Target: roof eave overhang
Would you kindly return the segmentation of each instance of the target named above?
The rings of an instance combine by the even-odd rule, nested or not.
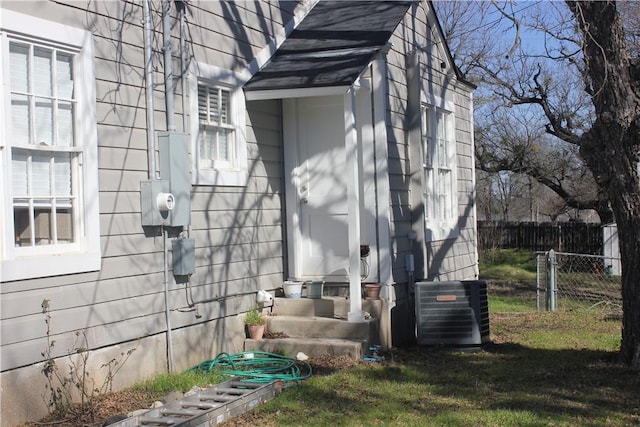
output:
[[[245,91],[245,99],[249,101],[295,98],[304,97],[339,95],[346,93],[350,86],[351,85],[344,85],[342,86],[312,87],[304,87],[280,89],[275,89],[257,90]]]
[[[346,1],[318,2],[273,55],[249,80],[244,86],[245,95],[247,100],[272,99],[345,93],[348,88],[352,86],[377,55],[387,50],[390,37],[414,0],[404,1],[371,0],[355,1]]]

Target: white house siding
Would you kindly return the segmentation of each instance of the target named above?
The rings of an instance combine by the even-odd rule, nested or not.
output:
[[[428,280],[453,280],[474,279],[478,276],[476,237],[475,225],[476,221],[474,206],[475,201],[474,180],[474,165],[472,117],[473,112],[469,109],[470,103],[469,93],[464,90],[457,89],[455,94],[457,155],[458,159],[458,189],[459,235],[455,241],[446,241],[434,242],[428,250]]]
[[[100,239],[102,266],[100,271],[1,283],[1,426],[9,426],[23,420],[38,418],[47,411],[42,397],[45,381],[41,353],[47,349],[46,324],[40,305],[44,299],[50,300],[52,352],[62,370],[68,365],[66,354],[77,345],[74,332],[84,328],[92,351],[88,368],[97,380],[106,373],[100,365],[132,349],[136,349],[114,380],[116,390],[167,368],[163,283],[163,238],[146,237],[140,225],[140,181],[148,178],[142,6],[142,1],[0,2],[0,7],[89,30],[94,38],[99,169]],[[245,332],[238,316],[254,304],[256,290],[278,288],[284,275],[281,105],[279,101],[252,101],[247,103],[247,148],[249,179],[246,187],[193,187],[190,236],[196,240],[196,271],[191,280],[193,300],[209,302],[198,305],[199,313],[176,311],[187,306],[184,286],[175,284],[171,275],[169,296],[176,370],[185,369],[222,351],[240,351]],[[458,157],[459,214],[465,214],[458,239],[424,244],[422,205],[415,200],[421,193],[421,161],[407,125],[407,54],[417,46],[426,46],[426,35],[437,30],[427,1],[411,10],[392,38],[393,47],[388,56],[388,145],[393,278],[397,285],[399,311],[393,316],[395,329],[413,330],[407,321],[405,256],[413,252],[430,279],[471,279],[477,274],[473,210],[468,203],[472,199],[473,161],[470,92],[466,85],[446,81],[438,63],[450,60],[437,49],[424,54],[431,65],[422,76],[456,105],[456,133]],[[294,3],[272,1],[244,2],[190,1],[189,27],[193,41],[190,48],[196,61],[235,71],[242,71],[291,17]],[[159,1],[154,0],[156,86],[154,93],[156,129],[165,130]],[[181,86],[176,85],[176,128],[183,131]],[[420,236],[413,246],[407,237],[413,230]],[[173,70],[180,70],[176,55]],[[176,31],[173,46],[178,47]]]
[[[0,7],[92,31],[94,43],[99,170],[100,240],[102,263],[101,271],[1,283],[1,426],[9,426],[23,420],[39,418],[46,413],[41,353],[47,349],[45,317],[40,306],[44,298],[50,301],[52,352],[62,370],[69,364],[66,355],[77,346],[75,331],[85,329],[91,353],[89,367],[97,380],[107,372],[99,366],[131,349],[136,349],[115,379],[115,389],[167,369],[163,282],[163,239],[145,236],[140,223],[140,181],[148,179],[142,2],[106,1],[84,2],[1,2]],[[238,316],[254,304],[257,289],[276,289],[283,280],[282,176],[281,107],[278,101],[247,102],[247,148],[249,179],[246,187],[197,186],[192,189],[191,235],[196,241],[196,272],[191,279],[193,300],[215,300],[199,305],[199,316],[176,310],[187,306],[184,286],[175,284],[171,275],[169,296],[176,370],[182,370],[224,351],[240,351],[245,332]],[[290,18],[295,2],[192,2],[188,19],[194,60],[237,71],[244,69]],[[162,36],[155,32],[155,129],[165,130],[163,79],[160,48]],[[182,131],[182,89],[178,82],[175,103],[177,128]],[[153,1],[155,29],[160,30],[159,1]],[[175,49],[174,73],[180,68]],[[174,50],[177,46],[177,26],[174,33]]]
[[[387,56],[388,98],[389,119],[387,126],[389,161],[391,232],[396,301],[392,314],[392,326],[394,346],[413,341],[413,325],[408,320],[412,311],[410,278],[407,270],[406,255],[413,255],[415,266],[414,280],[460,280],[478,278],[475,227],[472,104],[472,89],[468,84],[458,81],[452,67],[451,60],[444,50],[444,44],[429,3],[421,2],[409,9],[408,15],[396,30],[391,40],[392,47]],[[414,80],[428,94],[443,98],[455,105],[455,133],[457,156],[457,171],[459,228],[457,237],[438,241],[425,241],[425,229],[423,195],[421,146],[419,127],[411,127],[410,123],[416,108],[416,101],[410,99],[418,95],[419,89],[411,85],[412,66],[411,57],[417,48],[420,52],[420,81]],[[409,232],[416,232],[417,238],[414,242],[408,239]]]
[[[402,298],[408,278],[405,261],[406,255],[413,253],[416,258],[416,279],[439,280],[454,280],[473,279],[477,277],[477,259],[475,230],[473,144],[472,105],[472,88],[466,83],[458,81],[453,71],[450,59],[442,48],[443,44],[432,12],[427,2],[421,2],[420,6],[410,7],[410,14],[398,28],[392,39],[393,46],[388,55],[389,101],[390,122],[388,126],[393,251],[394,255],[393,274],[397,284],[398,299]],[[426,92],[448,100],[455,105],[458,193],[459,234],[457,238],[425,243],[422,197],[422,159],[420,155],[419,139],[412,137],[408,124],[410,111],[409,101],[410,91],[407,74],[410,55],[418,46],[421,50],[421,84]],[[418,240],[412,244],[407,237],[410,231],[417,232]],[[442,61],[446,66],[441,69]]]

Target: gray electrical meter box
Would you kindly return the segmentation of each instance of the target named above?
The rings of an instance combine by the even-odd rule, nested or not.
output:
[[[169,182],[166,180],[147,180],[140,182],[141,210],[141,220],[142,226],[153,226],[170,225],[170,219],[172,207],[171,200],[172,196],[169,192]]]
[[[195,273],[195,240],[190,238],[184,239],[176,239],[172,241],[173,272],[174,276],[183,276],[190,275]]]
[[[186,226],[190,225],[191,215],[191,196],[190,165],[188,151],[189,139],[188,134],[175,132],[159,132],[158,136],[160,177],[169,182],[169,186],[170,192],[175,199],[175,205],[171,212],[169,219],[169,226]]]

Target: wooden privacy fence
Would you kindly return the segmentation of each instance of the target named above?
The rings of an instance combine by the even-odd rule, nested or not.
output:
[[[478,241],[479,249],[506,248],[514,248],[535,251],[547,251],[551,249],[560,252],[601,255],[603,250],[602,224],[572,222],[564,223],[507,222],[485,221],[478,221]]]

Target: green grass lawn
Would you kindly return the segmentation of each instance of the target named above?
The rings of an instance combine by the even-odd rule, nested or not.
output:
[[[536,257],[533,252],[515,249],[493,249],[493,250],[480,251],[479,260],[480,278],[488,280],[516,281],[523,282],[535,282],[536,278]]]
[[[354,368],[322,376],[315,376],[301,384],[285,391],[280,397],[257,409],[251,418],[254,425],[277,426],[289,425],[346,426],[391,425],[422,426],[628,426],[640,423],[640,375],[615,362],[620,339],[620,324],[586,312],[537,312],[516,297],[490,298],[492,341],[482,352],[468,353],[429,349],[415,349],[395,352],[383,363],[360,363]]]
[[[310,378],[285,390],[276,398],[235,419],[225,422],[224,426],[552,426],[640,426],[640,372],[629,369],[618,362],[621,322],[597,310],[564,310],[553,312],[536,312],[535,288],[511,278],[531,273],[531,259],[523,253],[491,254],[495,266],[513,263],[513,269],[521,272],[502,279],[499,284],[489,282],[489,302],[491,342],[478,352],[465,352],[428,348],[409,348],[390,351],[382,362],[360,362],[351,368],[317,372]],[[188,390],[193,383],[205,384],[218,381],[219,377],[200,378],[192,372],[177,376],[163,376],[139,386],[138,390],[155,396],[173,389]]]
[[[224,423],[221,427],[258,426],[573,426],[637,426],[640,422],[640,374],[617,362],[617,353],[620,342],[620,320],[609,320],[599,312],[579,311],[538,312],[529,298],[504,292],[492,297],[489,287],[491,343],[478,353],[425,348],[400,349],[387,353],[383,362],[359,362],[350,368],[317,372],[308,379],[285,389],[278,397],[241,416]],[[163,375],[126,392],[124,396],[131,399],[137,393],[159,397],[174,389],[185,391],[195,384],[203,386],[224,381],[224,377],[189,372],[178,375]]]
[[[621,330],[620,320],[608,320],[600,311],[568,310],[553,313],[536,311],[535,284],[536,258],[531,252],[514,250],[498,250],[481,253],[479,277],[500,283],[489,287],[491,343],[480,352],[468,353],[437,349],[413,348],[390,353],[386,361],[379,363],[363,362],[348,370],[337,371],[329,375],[315,376],[301,384],[287,390],[279,397],[229,425],[296,426],[361,426],[384,425],[423,426],[628,426],[640,424],[640,375],[617,362]]]
[[[493,295],[491,285],[489,291],[491,342],[482,351],[464,352],[443,349],[421,348],[399,349],[386,354],[386,360],[381,362],[360,362],[351,368],[316,373],[309,379],[285,389],[278,397],[244,415],[224,423],[222,427],[241,426],[551,426],[637,426],[640,422],[640,374],[618,363],[617,354],[620,342],[620,320],[608,320],[601,312],[578,310],[574,311],[536,312],[535,300],[518,292],[506,292],[501,284],[499,295]],[[183,379],[163,377],[142,387],[146,391],[169,390],[173,388],[188,389],[194,378]]]

